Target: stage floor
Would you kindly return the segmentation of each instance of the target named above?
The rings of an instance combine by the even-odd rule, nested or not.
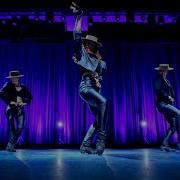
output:
[[[83,155],[79,153],[79,150],[73,149],[54,149],[40,150],[20,149],[15,153],[11,153],[4,151],[0,150],[0,180],[11,180],[9,179],[18,180],[37,180],[35,179],[44,180],[57,180],[111,180],[115,179],[120,180],[180,180],[180,152],[162,152],[157,149],[107,149],[103,156],[89,155]]]

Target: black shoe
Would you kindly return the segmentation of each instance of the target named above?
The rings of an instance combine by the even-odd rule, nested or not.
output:
[[[105,147],[105,141],[103,140],[97,140],[96,147],[96,154],[101,155],[103,154]]]
[[[180,143],[178,143],[176,149],[176,150],[180,151]]]
[[[94,128],[93,123],[88,130],[85,137],[84,138],[84,139],[81,146],[80,147],[80,152],[83,154],[87,153],[88,154],[95,154],[95,151],[92,147],[92,143],[95,132],[95,126]]]
[[[169,141],[171,137],[174,133],[176,131],[174,131],[170,128],[167,132],[165,137],[163,141],[161,146],[160,147],[161,150],[164,151],[168,152],[173,151],[175,150],[173,149],[169,146]]]
[[[101,131],[99,131],[97,135],[96,148],[96,154],[101,155],[103,154],[105,147],[106,133]]]
[[[11,152],[16,152],[16,150],[13,144],[9,143],[8,144],[6,148],[6,151]]]
[[[161,145],[160,147],[161,151],[171,152],[176,150],[172,148],[167,145]]]
[[[83,143],[80,147],[80,152],[83,154],[96,154],[96,151],[90,146],[85,146]]]

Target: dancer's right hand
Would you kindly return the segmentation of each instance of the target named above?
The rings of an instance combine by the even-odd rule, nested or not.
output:
[[[74,2],[73,1],[70,7],[70,10],[71,8],[74,14],[82,15],[83,13],[82,9]]]
[[[171,102],[175,102],[175,99],[170,96],[169,97],[169,98]]]
[[[74,55],[72,58],[75,63],[79,62],[78,61],[76,56]]]

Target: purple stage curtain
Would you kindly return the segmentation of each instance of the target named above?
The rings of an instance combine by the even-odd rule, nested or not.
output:
[[[61,43],[20,43],[0,42],[0,86],[2,87],[6,80],[5,78],[10,70],[18,69],[25,75],[21,81],[28,86],[33,95],[33,100],[31,105],[26,108],[26,119],[25,128],[19,142],[27,145],[34,144],[47,144],[51,145],[62,144],[68,144],[72,145],[81,143],[87,129],[94,120],[94,118],[91,114],[87,105],[83,103],[78,93],[78,87],[80,80],[80,76],[78,66],[74,64],[71,58],[73,53],[73,41],[68,41]],[[155,75],[154,67],[158,66],[159,63],[168,63],[176,69],[168,75],[175,89],[176,93],[177,107],[180,107],[180,61],[179,56],[180,48],[177,42],[158,41],[146,42],[131,42],[105,41],[102,51],[104,58],[108,65],[108,70],[104,77],[103,88],[103,93],[109,101],[108,126],[109,124],[109,144],[113,145],[128,144],[156,144],[161,141],[168,127],[161,114],[157,112],[154,103],[155,96],[153,86]],[[0,144],[5,144],[8,139],[8,126],[5,114],[5,105],[1,100],[0,105]]]

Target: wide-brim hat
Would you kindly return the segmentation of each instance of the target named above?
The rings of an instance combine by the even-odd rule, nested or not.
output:
[[[12,71],[10,71],[9,74],[10,75],[5,78],[17,78],[25,76],[21,74],[20,73],[20,72],[16,70]]]
[[[83,41],[88,41],[86,40],[91,41],[96,43],[98,47],[102,47],[102,43],[99,42],[97,37],[95,36],[89,35],[85,35],[87,36],[82,38]]]
[[[170,68],[169,64],[159,64],[159,67],[156,67],[155,70],[160,71],[170,71],[175,69],[171,67]]]

